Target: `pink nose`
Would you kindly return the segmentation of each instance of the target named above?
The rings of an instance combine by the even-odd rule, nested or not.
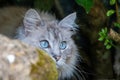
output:
[[[62,56],[55,56],[57,55],[53,56],[57,62],[61,57]]]

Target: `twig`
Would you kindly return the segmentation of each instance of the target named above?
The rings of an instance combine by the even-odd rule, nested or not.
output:
[[[120,44],[120,34],[116,32],[112,29],[111,30],[110,28],[109,37],[115,41],[116,42]]]

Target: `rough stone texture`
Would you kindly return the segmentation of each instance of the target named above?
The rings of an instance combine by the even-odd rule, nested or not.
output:
[[[57,80],[58,75],[57,73],[56,66],[53,61],[46,53],[41,50],[39,50],[33,47],[30,47],[30,46],[23,43],[17,40],[12,40],[7,38],[7,37],[0,35],[0,80]]]

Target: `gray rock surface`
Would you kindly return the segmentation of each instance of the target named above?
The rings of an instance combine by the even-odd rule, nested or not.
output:
[[[39,50],[35,48],[21,42],[17,40],[12,40],[2,35],[0,35],[0,80],[57,80],[57,72],[56,67],[53,61],[46,53],[41,50]]]

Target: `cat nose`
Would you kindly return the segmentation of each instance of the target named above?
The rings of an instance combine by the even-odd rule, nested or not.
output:
[[[57,62],[61,57],[62,56],[60,56],[55,55],[52,57],[54,57]]]

